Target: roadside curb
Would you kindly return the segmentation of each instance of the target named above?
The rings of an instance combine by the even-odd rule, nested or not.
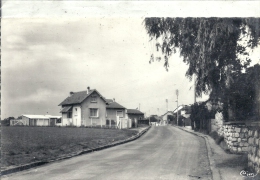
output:
[[[191,134],[204,138],[204,141],[205,139],[208,154],[207,155],[209,160],[211,172],[212,172],[212,179],[215,180],[222,180],[220,172],[215,166],[216,162],[215,164],[215,159],[213,158],[213,154],[212,149],[209,143],[208,136],[200,133],[196,132],[189,131],[183,128],[173,125],[173,127],[175,127]]]
[[[61,156],[55,159],[51,159],[47,161],[38,161],[36,162],[15,167],[1,171],[1,172],[0,176],[7,175],[13,173],[18,172],[39,166],[44,165],[49,163],[67,159],[81,155],[93,152],[98,151],[119,145],[133,141],[139,138],[148,131],[151,127],[150,125],[149,127],[148,127],[140,132],[139,132],[134,136],[131,137],[124,140],[117,141],[112,143],[113,144],[109,144],[102,146],[100,146],[96,148],[91,149],[87,149],[82,151],[75,152],[65,156]]]

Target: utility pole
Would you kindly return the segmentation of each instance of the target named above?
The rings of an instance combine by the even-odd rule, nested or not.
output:
[[[177,88],[176,92],[177,98],[177,127],[178,125],[178,120],[179,122],[178,117],[178,95],[179,93]]]
[[[194,73],[193,77],[194,75],[194,105],[196,102],[196,77]]]
[[[168,99],[166,99],[166,109],[168,113]]]
[[[149,112],[149,126],[150,124],[150,115],[151,117],[150,113],[150,109]]]

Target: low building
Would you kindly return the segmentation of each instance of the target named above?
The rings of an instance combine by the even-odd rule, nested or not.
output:
[[[59,123],[61,120],[61,116],[43,115],[22,115],[22,118],[20,119],[16,119],[10,120],[10,126],[24,126],[54,126],[59,125]]]
[[[169,124],[170,120],[173,119],[174,113],[171,111],[167,111],[166,113],[162,115],[162,121],[160,123],[161,125],[165,125]]]
[[[106,110],[106,125],[109,126],[107,125],[112,126],[110,125],[115,126],[117,121],[117,117],[122,118],[126,118],[126,108],[115,101],[115,99],[111,100],[113,99],[106,99],[107,103]]]
[[[127,109],[127,116],[128,118],[133,120],[134,119],[140,120],[144,119],[144,113],[143,113],[137,109]]]
[[[139,120],[143,120],[144,118],[144,113],[143,113],[137,109],[127,109],[127,118],[130,119],[131,119],[132,123],[132,127],[137,127],[138,121]]]

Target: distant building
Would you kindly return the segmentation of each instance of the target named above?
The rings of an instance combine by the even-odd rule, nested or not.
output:
[[[167,111],[166,113],[162,115],[162,121],[160,123],[161,125],[165,125],[169,124],[170,120],[172,119],[174,115],[173,111]]]
[[[54,126],[59,125],[59,124],[61,121],[61,116],[43,115],[22,115],[22,118],[20,119],[16,119],[10,120],[10,126],[20,126],[18,125],[25,126]]]
[[[139,120],[143,120],[144,118],[144,113],[137,109],[127,109],[127,118],[131,119],[132,123],[133,128],[134,127],[137,127],[138,121]]]
[[[144,113],[137,109],[127,109],[127,114],[128,118],[133,120],[134,119],[140,120],[144,119]]]

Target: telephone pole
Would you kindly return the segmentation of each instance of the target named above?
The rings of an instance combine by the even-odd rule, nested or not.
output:
[[[194,73],[193,77],[194,75],[194,105],[196,102],[196,77]]]
[[[177,88],[176,92],[177,98],[177,127],[178,125],[178,120],[179,122],[178,117],[178,98],[179,92]]]
[[[168,113],[168,99],[166,99],[166,109]]]

